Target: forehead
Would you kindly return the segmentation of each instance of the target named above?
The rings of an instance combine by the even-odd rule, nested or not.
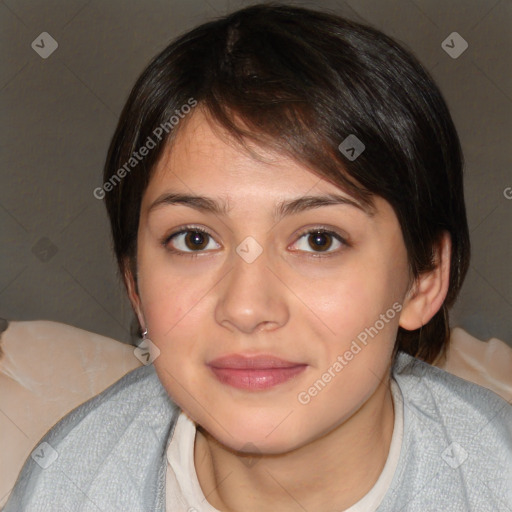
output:
[[[394,217],[394,213],[388,202],[377,196],[372,199],[373,205],[363,205],[339,185],[324,178],[287,155],[247,142],[248,150],[242,146],[221,126],[206,115],[199,106],[186,120],[176,135],[175,139],[165,147],[156,165],[142,201],[142,214],[144,215],[155,201],[164,194],[173,193],[206,196],[220,199],[225,205],[232,202],[247,206],[248,211],[254,209],[255,203],[266,209],[267,204],[275,210],[275,204],[283,203],[291,198],[295,199],[330,194],[347,198],[360,206],[361,210],[371,217],[377,216]]]
[[[250,141],[246,141],[249,151],[240,144],[222,127],[198,108],[186,121],[185,125],[179,130],[175,139],[164,150],[153,172],[152,182],[161,183],[172,183],[184,179],[201,187],[229,187],[230,183],[241,180],[253,183],[260,181],[267,184],[267,188],[271,188],[272,182],[279,187],[285,182],[303,187],[310,187],[319,182],[322,178],[293,159],[283,154],[258,146]]]

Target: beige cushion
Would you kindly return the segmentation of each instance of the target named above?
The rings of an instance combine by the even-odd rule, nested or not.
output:
[[[128,372],[142,364],[134,355],[133,347],[106,337],[63,324],[49,321],[10,322],[7,329],[1,334],[0,383],[0,449],[2,460],[0,467],[0,507],[5,503],[24,461],[47,430],[72,409],[99,393]],[[480,341],[458,327],[451,333],[451,344],[445,359],[436,361],[435,365],[460,377],[488,388],[510,401],[512,400],[512,349],[500,340],[492,339],[487,342]]]
[[[28,321],[24,322],[10,322],[6,330],[1,334],[0,386],[0,452],[3,458],[0,467],[0,507],[5,503],[24,461],[47,430],[73,408],[99,393],[128,372],[141,365],[138,359],[134,356],[133,347],[103,336],[60,323],[48,321]]]
[[[433,364],[443,369],[466,380],[474,382],[493,391],[508,401],[512,403],[512,348],[499,339],[493,338],[484,342],[472,336],[461,328],[455,327],[451,332],[450,342],[446,357]]]

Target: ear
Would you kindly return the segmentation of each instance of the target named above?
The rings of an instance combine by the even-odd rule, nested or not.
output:
[[[130,262],[126,259],[123,266],[123,277],[127,291],[129,299],[131,303],[133,309],[138,317],[139,323],[143,331],[146,329],[145,323],[144,316],[142,312],[141,303],[134,277],[132,272]]]
[[[407,294],[401,314],[399,324],[403,329],[412,331],[418,329],[430,321],[430,320],[439,310],[442,306],[447,295],[449,284],[451,253],[451,239],[448,232],[444,232],[439,241],[433,249],[434,253],[435,268],[431,271],[421,274],[416,280],[412,287]]]

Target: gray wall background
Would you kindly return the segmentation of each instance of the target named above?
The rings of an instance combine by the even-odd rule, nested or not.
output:
[[[218,16],[255,2],[212,0],[0,0],[0,150],[0,317],[15,320],[47,319],[66,323],[124,341],[130,341],[131,310],[114,265],[104,204],[93,197],[92,190],[101,184],[101,170],[118,116],[134,82],[151,57],[163,49],[173,37],[214,16]],[[480,339],[498,337],[512,346],[512,136],[512,65],[511,52],[512,0],[328,0],[288,3],[331,10],[355,20],[374,25],[412,50],[436,79],[447,100],[460,135],[466,160],[466,197],[473,248],[472,265],[452,317],[452,324],[461,326]],[[454,60],[440,45],[454,31],[468,41],[468,49]],[[47,32],[58,42],[58,49],[44,60],[31,46],[42,32]]]

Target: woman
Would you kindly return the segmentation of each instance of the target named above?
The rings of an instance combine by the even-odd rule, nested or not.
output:
[[[151,62],[135,85],[123,111],[107,157],[103,186],[94,193],[105,200],[111,224],[116,258],[145,340],[147,363],[65,417],[41,440],[22,470],[5,511],[23,510],[288,511],[498,510],[512,506],[511,405],[488,390],[455,377],[429,364],[445,352],[449,336],[448,309],[457,297],[469,264],[469,239],[463,195],[461,150],[455,127],[439,90],[414,57],[381,32],[328,14],[277,4],[252,6],[198,27],[177,39]]]

